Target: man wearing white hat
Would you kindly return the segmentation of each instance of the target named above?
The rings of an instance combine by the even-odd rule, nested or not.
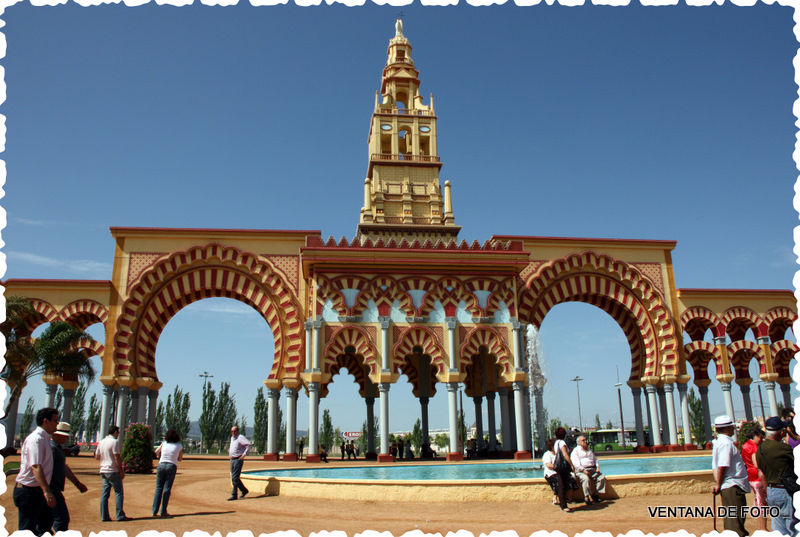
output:
[[[68,508],[63,494],[65,483],[67,479],[75,485],[81,493],[87,492],[87,488],[75,475],[66,463],[66,455],[62,448],[70,436],[70,425],[66,422],[59,422],[52,436],[51,445],[54,465],[49,487],[56,499],[56,505],[52,508],[46,508],[41,511],[38,526],[41,533],[49,533],[53,535],[59,531],[67,531],[70,520]]]
[[[732,438],[735,432],[734,424],[731,418],[725,414],[715,419],[715,426],[717,433],[717,439],[713,441],[712,462],[712,469],[714,473],[715,484],[712,490],[714,495],[720,494],[723,506],[735,508],[734,516],[725,516],[724,521],[724,530],[731,530],[743,537],[748,535],[745,525],[745,516],[742,509],[748,505],[745,494],[750,492],[747,470],[741,455],[736,447]]]

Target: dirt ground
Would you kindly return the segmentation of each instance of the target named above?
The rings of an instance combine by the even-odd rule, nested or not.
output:
[[[560,531],[570,536],[588,529],[619,535],[634,530],[656,534],[685,530],[699,536],[713,530],[713,518],[651,518],[647,506],[711,506],[713,501],[710,494],[652,496],[614,500],[591,506],[580,506],[570,515],[547,502],[514,502],[510,503],[468,502],[453,504],[430,502],[386,502],[378,498],[368,501],[320,500],[314,502],[301,498],[257,496],[230,502],[229,461],[223,458],[190,458],[180,463],[169,506],[173,518],[163,519],[150,516],[156,475],[128,475],[124,480],[126,515],[135,519],[129,522],[101,522],[99,511],[101,484],[97,462],[88,454],[82,453],[80,457],[68,459],[68,464],[90,490],[83,495],[68,481],[65,494],[72,518],[70,528],[87,536],[92,532],[107,530],[123,530],[132,536],[146,530],[168,531],[178,536],[194,530],[225,535],[236,530],[249,530],[255,535],[294,529],[303,537],[322,530],[346,532],[349,537],[366,530],[387,531],[396,536],[416,530],[432,534],[467,530],[476,536],[494,531],[514,530],[520,536],[527,536],[539,530]],[[17,512],[12,499],[14,476],[6,477],[6,490],[0,498],[0,505],[5,512],[7,530],[12,533],[17,527]],[[252,456],[245,464],[245,470],[272,466],[287,468],[290,463],[266,463]],[[748,520],[748,529],[752,534],[756,528],[755,521]],[[109,508],[113,517],[115,500],[112,493]],[[331,465],[353,464],[332,459]],[[722,521],[718,519],[717,528],[722,531]]]

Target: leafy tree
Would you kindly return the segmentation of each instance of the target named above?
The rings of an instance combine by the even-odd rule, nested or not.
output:
[[[152,473],[153,447],[151,432],[147,425],[138,423],[133,423],[126,428],[124,441],[121,454],[124,469],[125,473],[138,474],[147,474]]]
[[[693,388],[687,393],[687,400],[689,408],[690,420],[690,425],[689,429],[694,443],[699,444],[703,443],[705,433],[701,399],[696,396]],[[684,430],[684,435],[687,433]]]
[[[230,383],[222,382],[218,393],[215,412],[214,413],[216,422],[215,433],[215,438],[221,451],[230,436],[230,428],[235,424],[237,412],[234,396],[230,394]]]
[[[423,438],[421,426],[421,420],[417,419],[415,423],[411,433],[407,436],[407,440],[410,441],[414,449],[418,452],[421,448]]]
[[[459,410],[458,417],[459,446],[459,449],[463,450],[467,440],[467,431],[464,412],[463,408]]]
[[[614,429],[614,425],[612,421],[610,420],[606,422],[605,427],[607,429]]]
[[[45,373],[67,378],[76,376],[80,379],[89,382],[95,378],[95,371],[89,362],[85,347],[94,342],[89,334],[63,322],[52,322],[38,338],[32,338],[26,320],[36,313],[29,301],[23,297],[8,297],[6,301],[6,321],[0,324],[0,331],[4,335],[6,343],[6,362],[0,376],[12,389],[4,411],[3,419],[7,418],[9,411],[21,395],[22,390],[29,380],[35,376]]]
[[[20,422],[20,434],[21,438],[25,438],[32,430],[36,411],[34,398],[30,397],[27,402],[26,407]]]
[[[748,434],[751,430],[758,429],[762,429],[760,422],[755,420],[753,421],[744,421],[741,425],[737,430],[737,440],[739,444],[740,451],[744,444],[748,439]]]
[[[548,427],[548,438],[554,438],[555,430],[559,427],[564,427],[564,425],[559,417],[550,419]]]
[[[277,413],[277,417],[279,425],[278,452],[282,450],[280,449],[285,449],[286,443],[286,424],[283,418],[283,414],[282,409],[278,406]]]
[[[81,382],[75,392],[73,400],[72,411],[70,417],[70,442],[74,443],[76,439],[80,438],[85,429],[85,404],[87,385]]]
[[[435,436],[434,442],[437,447],[441,449],[448,449],[450,440],[448,433],[442,433]]]
[[[322,419],[321,429],[319,435],[320,445],[325,447],[326,449],[331,450],[334,444],[334,430],[329,409],[324,409]]]
[[[367,421],[365,420],[362,425],[361,436],[358,438],[357,443],[362,453],[367,453],[368,436],[367,425]]]
[[[265,453],[267,446],[268,424],[268,413],[267,402],[264,393],[264,389],[262,385],[257,391],[254,407],[254,429],[252,437],[253,445],[256,451],[260,453]]]
[[[161,439],[166,432],[165,423],[165,418],[166,414],[165,405],[163,401],[159,401],[157,407],[156,411],[155,424],[155,438]]]
[[[86,420],[86,442],[93,442],[95,434],[99,431],[101,419],[101,407],[96,395],[97,394],[93,394],[90,399]]]
[[[216,413],[217,409],[216,392],[210,382],[205,381],[203,387],[202,412],[199,421],[202,442],[201,449],[209,449],[217,437],[217,432]]]
[[[243,413],[240,418],[239,424],[238,426],[241,433],[242,434],[246,436],[247,432],[247,422],[246,417]]]
[[[165,426],[167,430],[172,429],[176,430],[181,439],[187,438],[191,423],[189,417],[189,411],[191,402],[189,393],[184,393],[177,385],[174,390],[173,394],[169,395],[167,401],[165,408]]]

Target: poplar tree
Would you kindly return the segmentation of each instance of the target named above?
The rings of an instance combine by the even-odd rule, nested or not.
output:
[[[701,400],[695,395],[694,388],[688,391],[687,397],[690,414],[690,430],[694,445],[695,444],[700,444],[704,442],[705,431]],[[688,433],[688,431],[684,431],[685,437]]]
[[[329,409],[325,409],[323,412],[321,428],[319,435],[320,445],[324,447],[329,451],[333,450],[334,434],[334,429]]]
[[[84,383],[80,383],[75,392],[69,424],[70,424],[70,443],[74,443],[77,438],[80,438],[85,428],[85,401],[87,388]]]
[[[216,423],[215,430],[215,438],[221,450],[223,449],[227,441],[230,437],[230,428],[235,425],[237,415],[237,411],[235,401],[235,396],[230,394],[230,383],[222,382],[217,396],[215,418]],[[239,431],[243,434],[245,432]]]
[[[20,422],[20,437],[23,439],[30,433],[33,425],[35,412],[35,402],[33,397],[30,397],[27,402],[26,407]]]
[[[216,413],[217,409],[216,398],[216,392],[212,387],[210,382],[204,382],[203,390],[202,411],[199,421],[199,425],[201,433],[202,441],[201,450],[204,446],[206,450],[210,449],[217,436]]]
[[[267,445],[268,425],[268,420],[267,403],[264,394],[264,389],[262,385],[257,392],[254,407],[254,429],[252,437],[253,447],[260,453],[265,453]]]
[[[90,399],[86,419],[86,424],[85,428],[86,432],[86,442],[91,443],[94,439],[95,434],[97,433],[100,427],[101,415],[101,408],[98,400],[96,394],[93,394]]]
[[[168,395],[167,403],[165,409],[165,420],[166,430],[175,429],[182,440],[186,440],[191,424],[189,417],[189,411],[191,402],[189,393],[184,393],[177,385],[172,395]]]

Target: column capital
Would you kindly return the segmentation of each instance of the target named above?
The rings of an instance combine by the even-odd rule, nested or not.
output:
[[[158,398],[159,394],[159,390],[149,390],[148,395],[148,396],[151,400],[155,400]]]
[[[720,383],[721,389],[725,392],[730,392],[731,388],[731,383],[729,382],[722,382]]]
[[[298,397],[298,389],[296,388],[286,386],[285,389],[287,394],[287,398],[290,398],[296,400]]]
[[[685,383],[678,383],[677,386],[678,390],[680,394],[685,394],[687,391],[687,384]]]
[[[706,386],[698,386],[698,390],[701,395],[707,395],[709,390],[708,385],[704,385]]]
[[[494,401],[496,397],[496,392],[492,391],[487,391],[485,395],[487,401]]]
[[[419,397],[419,401],[421,405],[428,405],[429,403],[429,397]]]
[[[320,383],[316,382],[308,382],[307,384],[307,388],[309,392],[313,392],[318,393],[320,389]]]
[[[656,386],[655,386],[651,384],[647,384],[645,387],[646,391],[648,395],[653,394],[655,394],[657,390]]]
[[[765,389],[770,390],[774,390],[775,388],[775,382],[773,381],[764,381],[764,383]]]
[[[524,382],[520,381],[516,381],[512,382],[512,389],[515,391],[522,391],[524,388]]]
[[[740,391],[744,394],[749,393],[750,391],[750,385],[748,384],[742,384],[744,385],[740,385]]]
[[[381,329],[386,330],[388,330],[391,320],[390,322],[390,317],[386,316],[380,316],[379,319]]]
[[[305,321],[305,328],[308,332],[309,331],[313,328],[314,322],[313,320],[309,320]]]
[[[631,392],[634,397],[640,397],[641,393],[641,387],[631,387]]]
[[[388,393],[390,390],[391,383],[386,382],[382,382],[378,384],[378,391],[382,393]]]
[[[459,388],[459,384],[455,382],[448,382],[446,384],[448,392],[457,392]]]
[[[726,337],[722,336],[720,337],[715,337],[714,336],[713,341],[715,345],[727,345]]]
[[[670,383],[663,385],[664,392],[672,393],[674,389],[674,384]]]
[[[765,345],[769,346],[771,344],[770,339],[768,336],[761,336],[756,338],[756,342],[760,345]]]
[[[280,389],[271,388],[267,388],[267,396],[270,398],[279,398],[281,393]]]
[[[322,326],[324,321],[320,319],[321,320],[317,320],[313,321],[313,327],[315,330],[319,330]]]
[[[519,322],[512,322],[511,325],[513,330],[515,331],[519,331],[523,328],[523,324]]]
[[[505,397],[508,395],[508,391],[509,391],[507,387],[500,387],[502,388],[498,388],[497,392],[500,396],[501,397]]]
[[[127,395],[128,394],[131,392],[131,388],[129,386],[123,385],[119,387],[119,390],[122,395],[123,394]]]
[[[109,385],[104,385],[103,388],[103,394],[105,394],[109,395],[113,394],[115,390],[113,386]],[[49,385],[48,387],[48,391],[49,389]]]
[[[477,396],[472,398],[475,405],[481,405],[483,400],[483,397],[481,396]]]
[[[374,406],[375,398],[373,397],[365,397],[365,402],[367,406]]]
[[[456,318],[454,317],[446,317],[445,323],[448,330],[455,330],[457,323]]]

